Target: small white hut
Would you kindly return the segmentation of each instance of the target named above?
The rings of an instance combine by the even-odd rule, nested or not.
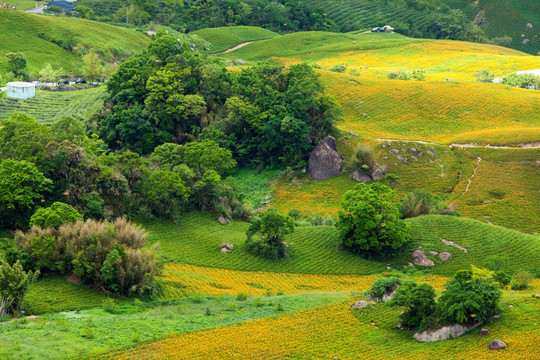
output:
[[[7,84],[7,97],[12,98],[24,100],[27,99],[35,97],[35,86],[33,83],[23,82],[11,82]]]

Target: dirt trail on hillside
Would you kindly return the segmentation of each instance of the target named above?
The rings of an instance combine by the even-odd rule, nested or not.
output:
[[[473,173],[468,180],[468,182],[464,191],[460,196],[461,197],[467,192],[469,191],[469,188],[471,184],[479,166],[480,166],[481,158],[479,157],[477,157],[477,164],[474,169],[473,172]]]
[[[451,148],[453,147],[470,148],[482,148],[505,149],[520,149],[524,148],[531,149],[535,149],[540,148],[540,142],[533,142],[531,143],[522,143],[515,146],[501,145],[502,146],[494,145],[478,145],[474,143],[453,143],[447,146]],[[417,140],[395,139],[387,139],[377,138],[374,140],[383,142],[385,141],[394,142],[417,143],[421,144],[436,145],[445,145],[433,142]]]
[[[228,53],[234,51],[243,47],[253,42],[254,41],[248,41],[250,42],[245,42],[238,45],[229,49],[226,50],[222,53]]]

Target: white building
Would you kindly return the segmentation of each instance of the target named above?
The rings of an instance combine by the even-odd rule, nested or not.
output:
[[[11,82],[7,84],[7,97],[12,98],[24,100],[27,99],[35,97],[35,86],[33,83],[23,82]]]

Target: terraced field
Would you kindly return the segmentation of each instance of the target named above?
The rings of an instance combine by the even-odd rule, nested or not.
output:
[[[266,29],[250,26],[235,26],[233,27],[225,27],[211,28],[198,30],[192,33],[203,38],[212,44],[212,50],[216,53],[220,53],[240,44],[253,41],[268,39],[279,36],[278,34]]]
[[[101,108],[106,94],[104,87],[100,87],[92,89],[68,92],[64,92],[36,91],[36,97],[26,100],[19,100],[7,98],[0,98],[0,119],[5,119],[15,113],[25,113],[33,117],[39,122],[50,124],[59,119],[65,117],[73,117],[81,119],[87,119],[89,115]]]

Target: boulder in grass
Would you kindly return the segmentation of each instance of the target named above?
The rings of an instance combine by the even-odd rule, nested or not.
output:
[[[229,250],[228,248],[224,247],[223,248],[222,247],[220,251],[222,254],[226,254]]]
[[[448,260],[452,256],[451,253],[447,252],[448,251],[444,251],[439,254],[439,257],[444,261]]]
[[[351,309],[355,309],[367,307],[368,305],[369,304],[365,301],[359,301],[357,302],[351,306]]]
[[[343,166],[342,163],[343,158],[338,151],[335,138],[331,136],[326,136],[315,148],[310,155],[308,165],[308,172],[312,179],[319,180],[330,178],[341,174]]]
[[[484,336],[488,335],[489,333],[489,329],[483,328],[479,330],[479,335]]]
[[[222,243],[221,246],[221,248],[227,248],[228,250],[232,250],[234,246],[233,244],[227,243]]]
[[[503,341],[498,339],[494,339],[488,344],[488,348],[491,350],[501,350],[507,347],[507,346]]]
[[[373,180],[369,175],[358,171],[354,171],[354,172],[352,175],[352,179],[359,182],[363,182],[365,183],[369,182]]]
[[[223,216],[219,216],[217,220],[222,224],[225,224],[223,225],[230,223],[230,220]]]
[[[423,251],[421,250],[415,250],[412,256],[413,260],[416,265],[427,266],[433,266],[435,265],[433,261],[427,257]]]
[[[358,138],[358,134],[357,134],[354,132],[353,131],[349,131],[348,134],[356,138]]]

